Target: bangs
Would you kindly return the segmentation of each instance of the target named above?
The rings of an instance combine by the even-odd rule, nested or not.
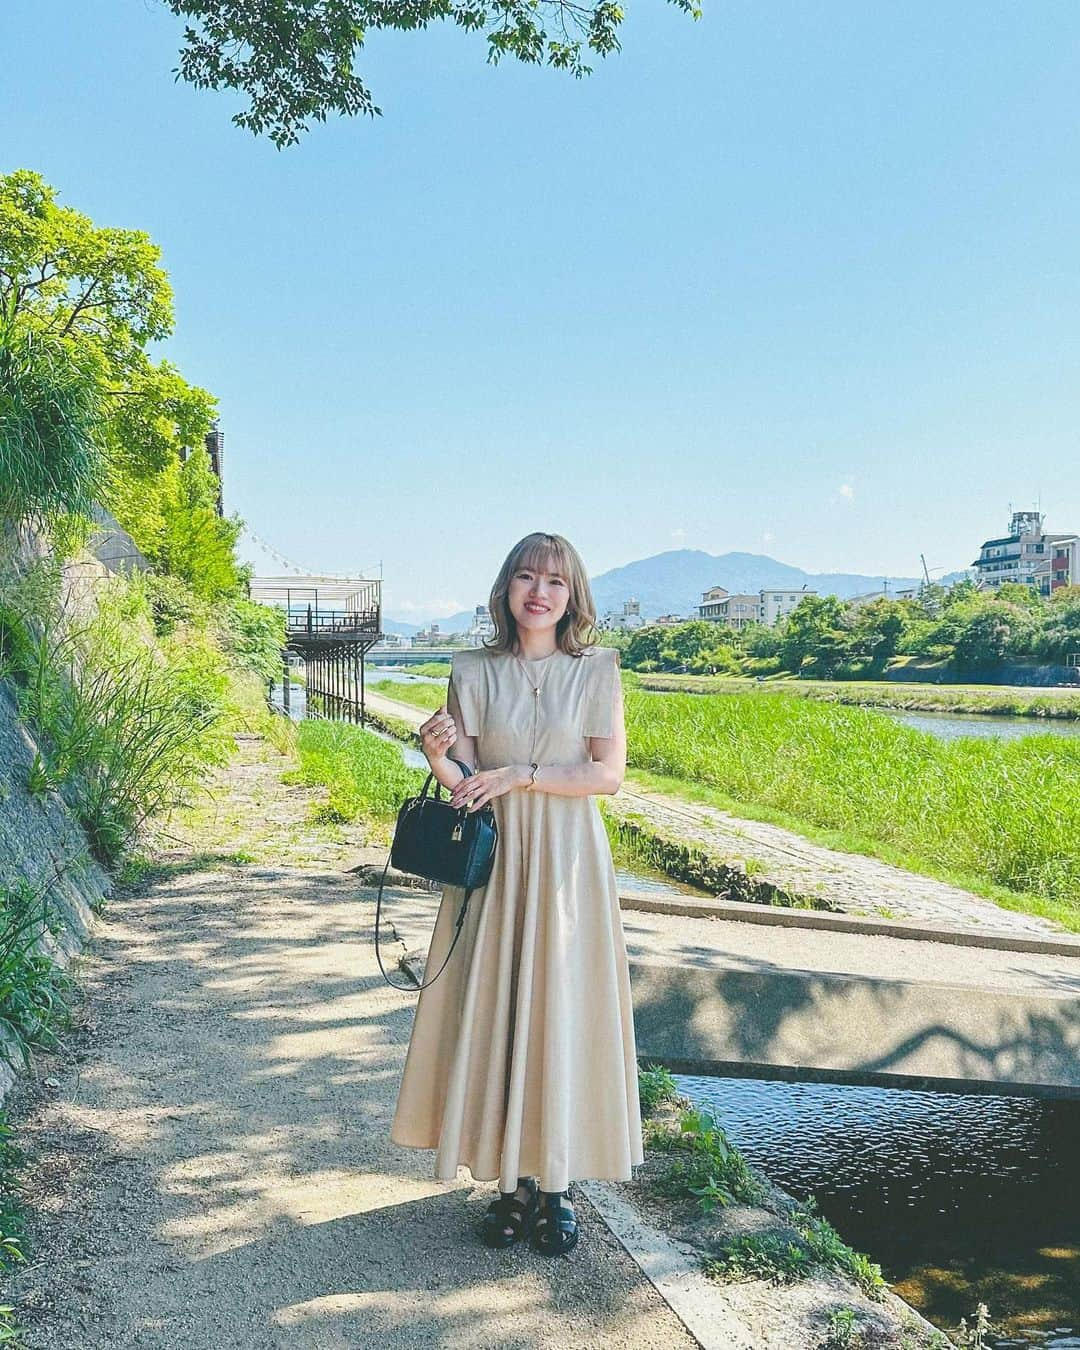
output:
[[[569,564],[569,559],[562,556],[562,550],[552,544],[545,542],[536,542],[518,560],[517,567],[545,573],[556,573],[569,582],[571,575]]]

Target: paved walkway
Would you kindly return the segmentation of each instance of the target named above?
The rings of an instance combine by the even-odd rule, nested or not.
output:
[[[885,916],[948,928],[980,929],[1024,935],[1042,935],[1062,931],[1053,921],[1006,909],[961,888],[861,855],[844,853],[820,845],[781,827],[741,818],[711,806],[650,791],[628,782],[605,804],[619,816],[641,816],[662,835],[698,847],[721,861],[743,866],[750,861],[755,881],[795,895],[821,899],[840,912]],[[367,695],[374,711],[387,713],[418,726],[429,714],[377,694]]]
[[[28,1158],[25,1174],[33,1256],[13,1287],[29,1350],[278,1350],[358,1350],[362,1347],[595,1347],[687,1350],[697,1344],[582,1198],[583,1242],[571,1259],[550,1261],[526,1249],[502,1253],[483,1248],[474,1230],[495,1188],[433,1182],[430,1154],[393,1147],[387,1136],[415,1000],[382,984],[370,945],[371,891],[347,873],[254,863],[188,868],[195,845],[221,855],[241,847],[252,794],[271,816],[285,807],[275,770],[249,757],[237,765],[237,800],[224,795],[189,847],[176,848],[165,876],[110,904],[78,972],[87,997],[66,1055],[42,1064],[38,1088],[26,1084],[12,1108]],[[249,847],[259,859],[275,845],[267,836]],[[425,902],[402,891],[396,913]]]

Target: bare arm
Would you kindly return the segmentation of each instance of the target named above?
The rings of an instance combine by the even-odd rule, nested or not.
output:
[[[463,761],[474,771],[476,764],[476,739],[464,733],[460,707],[456,692],[451,681],[448,687],[447,703],[422,724],[419,730],[421,745],[436,780],[444,787],[451,790],[464,780],[465,776],[455,760]]]

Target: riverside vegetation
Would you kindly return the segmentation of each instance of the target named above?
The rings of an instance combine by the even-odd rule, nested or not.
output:
[[[241,523],[218,514],[219,485],[203,444],[215,409],[212,395],[187,383],[171,364],[152,360],[148,348],[173,328],[171,291],[156,246],[138,230],[100,229],[74,209],[58,205],[56,192],[37,174],[23,170],[0,177],[0,676],[36,749],[20,790],[28,800],[60,800],[85,832],[89,855],[114,874],[122,873],[144,823],[186,802],[231,751],[235,729],[275,732],[261,692],[280,663],[283,617],[248,601],[234,547]],[[60,871],[29,878],[0,857],[0,1056],[13,1068],[29,1065],[36,1049],[56,1049],[66,1024],[72,986],[56,958],[60,923],[53,893]],[[83,551],[93,532],[91,513],[102,503],[128,531],[149,571],[111,579]],[[23,1259],[15,1140],[0,1113],[0,1273]],[[0,1305],[0,1343],[15,1341],[14,1309]]]
[[[965,885],[1011,907],[1042,914],[1080,932],[1080,801],[1074,789],[1080,778],[1080,742],[1038,735],[1011,742],[960,739],[947,743],[867,709],[825,704],[784,696],[662,694],[633,688],[634,675],[625,675],[624,688],[629,767],[650,787],[710,800],[737,813],[755,814],[851,851],[874,853],[898,864]],[[437,708],[446,696],[440,686],[383,682],[374,686],[382,693],[425,709]]]
[[[657,1219],[670,1226],[682,1245],[696,1252],[702,1270],[709,1279],[726,1284],[755,1282],[789,1286],[830,1273],[850,1283],[857,1306],[835,1306],[835,1287],[830,1287],[821,1350],[889,1345],[902,1350],[947,1350],[952,1342],[942,1333],[930,1330],[891,1296],[879,1265],[847,1245],[829,1222],[817,1214],[813,1199],[797,1201],[754,1172],[709,1112],[691,1106],[666,1068],[655,1065],[639,1069],[639,1095],[643,1118],[645,1165],[633,1185]]]
[[[1063,587],[1046,599],[1024,584],[1005,584],[995,591],[980,591],[970,579],[948,588],[931,584],[921,588],[918,599],[899,601],[881,598],[860,606],[831,596],[806,595],[789,616],[771,627],[755,622],[739,630],[700,619],[669,626],[649,625],[632,632],[612,631],[604,639],[621,650],[624,668],[642,673],[673,672],[696,674],[770,676],[782,671],[801,678],[881,680],[892,667],[915,662],[932,671],[933,680],[954,682],[958,679],[992,680],[1006,663],[1043,663],[1060,666],[1080,650],[1080,587]]]

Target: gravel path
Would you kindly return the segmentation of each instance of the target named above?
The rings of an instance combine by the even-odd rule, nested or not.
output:
[[[1044,935],[1062,932],[1060,926],[1045,918],[1006,909],[961,888],[862,855],[838,852],[775,825],[737,817],[712,806],[670,797],[628,783],[611,801],[616,813],[641,815],[668,837],[690,842],[725,861],[754,861],[753,879],[796,895],[824,899],[840,913],[878,914],[949,928],[975,928],[1025,935]]]
[[[28,1350],[152,1347],[156,1350],[354,1350],[358,1347],[650,1347],[679,1350],[697,1345],[582,1198],[578,1205],[584,1240],[572,1258],[552,1262],[530,1251],[490,1252],[474,1233],[494,1188],[433,1181],[430,1155],[391,1146],[388,1133],[414,1000],[381,984],[370,944],[371,892],[346,872],[220,862],[287,804],[293,824],[305,803],[279,783],[282,762],[248,745],[221,788],[213,821],[202,815],[197,839],[177,847],[160,875],[110,903],[78,972],[86,996],[64,1055],[42,1064],[38,1085],[24,1085],[10,1107],[24,1148],[31,1259],[8,1292],[17,1304]],[[332,847],[357,853],[357,839],[341,838]],[[286,831],[285,854],[307,845]],[[272,853],[273,838],[264,831],[256,852]],[[400,906],[423,904],[421,896],[400,894]]]

